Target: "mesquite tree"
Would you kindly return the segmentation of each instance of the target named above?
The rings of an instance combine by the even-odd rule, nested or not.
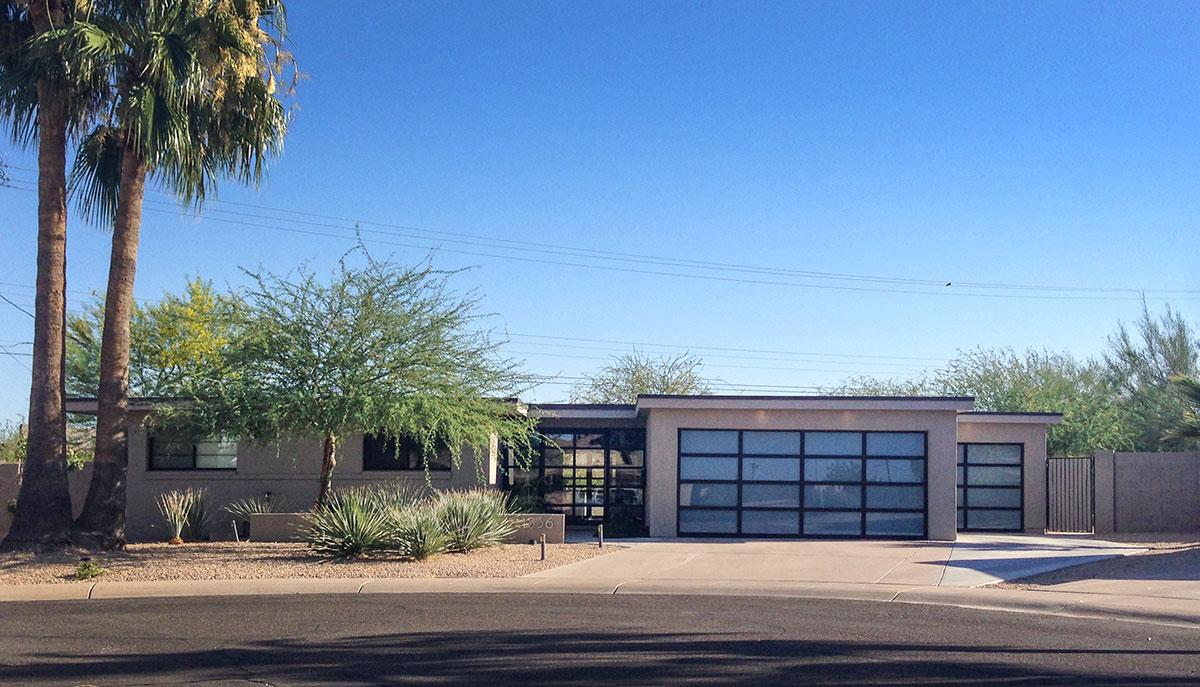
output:
[[[454,293],[447,281],[453,273],[439,272],[426,263],[412,268],[389,260],[374,260],[363,251],[365,266],[353,267],[344,257],[327,281],[304,267],[291,276],[248,272],[256,285],[246,294],[243,317],[216,365],[190,391],[193,403],[163,407],[158,423],[186,434],[235,437],[276,444],[284,439],[321,440],[323,453],[318,504],[323,504],[330,488],[340,440],[352,434],[373,433],[391,438],[413,437],[428,457],[447,447],[458,466],[464,445],[487,451],[495,437],[513,450],[527,450],[534,422],[519,412],[511,397],[531,386],[531,380],[514,361],[499,356],[498,343],[479,327],[478,295]]]

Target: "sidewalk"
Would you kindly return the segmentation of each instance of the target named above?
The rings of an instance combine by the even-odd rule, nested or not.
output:
[[[633,580],[625,582],[581,581],[539,577],[489,579],[447,578],[225,580],[162,582],[109,582],[0,586],[0,602],[89,600],[207,596],[322,594],[423,594],[427,593],[572,594],[618,595],[635,594],[676,595],[722,595],[827,599],[944,605],[991,610],[1143,622],[1200,628],[1200,600],[1123,594],[950,587],[923,585],[757,581]]]

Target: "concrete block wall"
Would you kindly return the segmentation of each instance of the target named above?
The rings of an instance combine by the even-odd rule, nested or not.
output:
[[[1143,532],[1160,532],[1169,533],[1200,532],[1200,452],[1135,452],[1119,453],[1100,451],[1096,453],[1096,534]]]

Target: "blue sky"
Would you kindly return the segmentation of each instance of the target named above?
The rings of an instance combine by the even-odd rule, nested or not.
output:
[[[300,85],[294,128],[266,186],[257,193],[227,185],[200,219],[170,209],[169,198],[151,193],[143,228],[136,294],[153,299],[195,273],[233,286],[245,283],[238,266],[284,271],[306,260],[317,269],[331,267],[352,241],[298,231],[348,236],[354,219],[363,221],[374,250],[416,261],[435,248],[439,267],[476,267],[454,279],[460,289],[479,287],[494,324],[513,335],[508,349],[534,372],[560,376],[528,396],[537,401],[563,400],[574,377],[640,341],[648,351],[694,351],[725,390],[794,391],[834,384],[852,373],[907,374],[975,346],[1047,347],[1086,356],[1098,354],[1118,320],[1133,320],[1140,307],[1133,292],[991,289],[959,286],[974,283],[1194,291],[1163,295],[1195,322],[1200,311],[1200,65],[1198,9],[1187,3],[859,3],[643,2],[505,3],[344,3],[334,12],[313,3],[292,3],[291,25],[297,58],[310,77]],[[35,247],[35,194],[17,189],[0,189],[0,293],[31,310]],[[73,217],[69,231],[69,286],[75,307],[105,283],[109,235]],[[26,413],[29,376],[26,357],[0,356],[0,419]],[[27,353],[32,319],[0,302],[0,344]],[[15,186],[30,186],[34,157],[3,142]],[[754,271],[684,267],[671,259],[750,266]],[[916,283],[782,274],[780,270],[863,276]],[[617,260],[579,249],[648,256]]]

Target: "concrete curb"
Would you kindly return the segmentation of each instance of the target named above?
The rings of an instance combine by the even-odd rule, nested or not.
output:
[[[535,593],[609,595],[754,596],[759,597],[829,599],[939,605],[988,610],[1142,622],[1200,628],[1200,601],[1172,598],[1069,592],[876,584],[779,582],[744,580],[706,581],[654,579],[568,581],[550,578],[309,578],[140,582],[99,582],[0,586],[0,602],[73,601],[142,598],[317,594]]]

